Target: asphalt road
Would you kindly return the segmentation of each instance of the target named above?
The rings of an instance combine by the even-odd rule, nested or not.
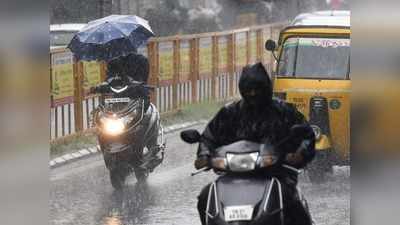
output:
[[[134,176],[128,178],[128,185],[120,192],[114,191],[110,184],[108,172],[100,155],[95,156],[66,165],[52,170],[50,176],[51,185],[50,192],[50,223],[54,225],[194,225],[200,225],[196,209],[196,197],[205,184],[215,179],[215,175],[211,172],[192,177],[190,175],[194,168],[192,164],[195,157],[196,147],[183,143],[179,138],[178,132],[166,135],[167,141],[166,159],[163,164],[155,170],[144,184],[137,184]],[[348,225],[350,216],[350,192],[349,169],[344,167],[335,168],[335,173],[328,182],[321,185],[312,185],[302,176],[299,185],[308,200],[313,217],[317,225]],[[196,129],[203,129],[201,125]]]

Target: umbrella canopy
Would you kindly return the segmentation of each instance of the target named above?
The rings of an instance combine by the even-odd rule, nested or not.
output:
[[[147,21],[137,16],[121,15],[112,15],[100,19],[89,22],[87,26],[83,27],[74,37],[69,44],[68,47],[74,54],[78,60],[104,60],[108,61],[114,58],[127,55],[133,52],[137,52],[137,49],[142,45],[146,43],[148,39],[154,35]]]

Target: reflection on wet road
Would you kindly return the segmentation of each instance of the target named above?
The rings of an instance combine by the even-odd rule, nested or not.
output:
[[[196,203],[195,198],[201,187],[201,183],[196,179],[188,177],[188,174],[178,174],[178,179],[173,179],[169,182],[165,182],[164,178],[171,175],[168,173],[161,173],[162,178],[152,177],[146,183],[140,184],[134,182],[121,192],[113,192],[110,198],[103,208],[104,211],[99,214],[99,218],[103,219],[101,224],[109,225],[120,224],[147,224],[197,224],[192,222],[197,216],[195,209]],[[189,171],[189,167],[185,168],[180,168],[181,172]],[[203,177],[204,182],[208,182],[206,177]]]
[[[167,149],[165,162],[151,174],[147,182],[141,184],[137,183],[134,177],[129,177],[127,186],[121,191],[114,191],[110,184],[107,171],[101,157],[97,156],[70,164],[51,171],[50,212],[50,220],[53,225],[160,225],[200,225],[196,209],[197,201],[196,197],[204,185],[216,178],[212,173],[204,173],[194,177],[189,177],[193,169],[192,163],[195,156],[196,146],[190,146],[181,142],[177,133],[167,135]],[[318,224],[334,225],[349,224],[349,196],[350,186],[346,172],[340,171],[331,181],[321,186],[313,186],[307,182],[302,182],[300,185],[309,202],[314,218]]]

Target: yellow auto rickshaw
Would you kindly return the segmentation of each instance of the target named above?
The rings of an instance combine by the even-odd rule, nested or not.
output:
[[[311,181],[320,182],[326,177],[327,172],[331,171],[333,165],[349,164],[350,134],[350,93],[351,89],[350,70],[350,14],[342,11],[339,15],[329,12],[321,12],[299,15],[292,24],[282,30],[277,44],[272,40],[266,41],[266,49],[272,52],[276,60],[273,76],[275,96],[293,104],[306,116],[313,128],[317,139],[316,146],[317,153],[316,157],[307,170]]]

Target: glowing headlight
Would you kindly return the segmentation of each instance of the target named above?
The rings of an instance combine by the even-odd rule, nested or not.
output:
[[[314,132],[316,140],[319,140],[321,137],[321,130],[318,126],[314,125],[311,125],[312,128]]]
[[[230,170],[236,172],[241,172],[250,171],[255,169],[259,153],[255,152],[256,153],[240,154],[235,154],[227,153],[226,157],[227,159],[228,165]]]
[[[124,132],[125,126],[124,122],[120,119],[112,118],[103,118],[102,121],[104,132],[110,135],[114,136],[119,135]]]

